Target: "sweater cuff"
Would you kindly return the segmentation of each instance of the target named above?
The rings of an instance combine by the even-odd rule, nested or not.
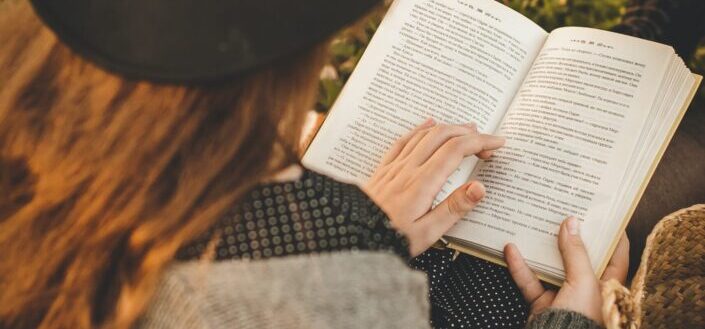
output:
[[[530,320],[525,329],[601,329],[602,327],[594,321],[579,313],[572,311],[561,309],[550,308],[534,316],[534,318]]]

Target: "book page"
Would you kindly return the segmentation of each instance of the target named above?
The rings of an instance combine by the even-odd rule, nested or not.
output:
[[[362,184],[370,177],[383,155],[396,139],[427,118],[432,117],[443,123],[477,123],[479,131],[490,132],[494,130],[504,114],[547,36],[546,32],[525,17],[492,0],[429,0],[425,1],[397,0],[392,6],[361,60],[303,159],[303,163],[309,168],[348,182]],[[468,158],[443,190],[451,191],[466,181],[474,166],[474,158]]]
[[[570,27],[555,30],[549,37],[501,124],[497,132],[507,138],[507,144],[490,160],[479,164],[472,175],[487,186],[488,196],[472,213],[449,232],[450,236],[500,252],[507,242],[516,243],[531,264],[557,276],[564,274],[556,242],[559,225],[567,216],[574,215],[582,221],[581,235],[592,252],[597,244],[610,244],[612,239],[598,236],[605,225],[621,225],[621,217],[617,223],[610,223],[610,211],[613,207],[627,167],[665,76],[673,55],[673,48],[655,43],[600,30]],[[591,258],[596,269],[604,256],[591,252]]]

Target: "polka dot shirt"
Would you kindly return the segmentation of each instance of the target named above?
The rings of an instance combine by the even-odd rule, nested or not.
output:
[[[411,266],[427,273],[430,281],[431,323],[434,328],[521,328],[524,324],[527,311],[519,293],[504,268],[463,254],[453,261],[451,251],[431,249],[419,257],[409,260],[408,243],[402,235],[394,230],[384,212],[357,187],[335,181],[325,176],[306,170],[298,180],[287,182],[263,184],[255,188],[241,201],[232,207],[214,227],[178,252],[177,259],[186,261],[199,258],[205,251],[213,236],[219,231],[220,237],[216,246],[216,260],[239,259],[264,259],[275,257],[347,250],[368,250],[392,252],[409,261]]]
[[[462,253],[453,261],[453,250],[443,250],[431,249],[411,261],[411,266],[427,273],[430,281],[430,301],[432,306],[431,323],[434,328],[524,328],[528,314],[528,309],[520,292],[512,280],[506,268]]]

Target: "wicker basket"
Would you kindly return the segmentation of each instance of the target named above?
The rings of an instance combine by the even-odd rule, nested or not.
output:
[[[629,290],[615,281],[606,282],[603,286],[604,307],[603,312],[608,329],[687,328],[705,328],[705,205],[697,205],[677,212],[664,218],[654,229],[648,238],[639,269]]]

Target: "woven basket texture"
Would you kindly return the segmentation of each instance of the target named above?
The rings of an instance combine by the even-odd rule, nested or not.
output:
[[[614,282],[605,283],[603,290],[605,305],[603,309],[607,327],[611,329],[624,328],[632,329],[673,328],[705,328],[705,205],[697,205],[666,216],[654,229],[648,238],[639,269],[633,281],[631,291]]]

